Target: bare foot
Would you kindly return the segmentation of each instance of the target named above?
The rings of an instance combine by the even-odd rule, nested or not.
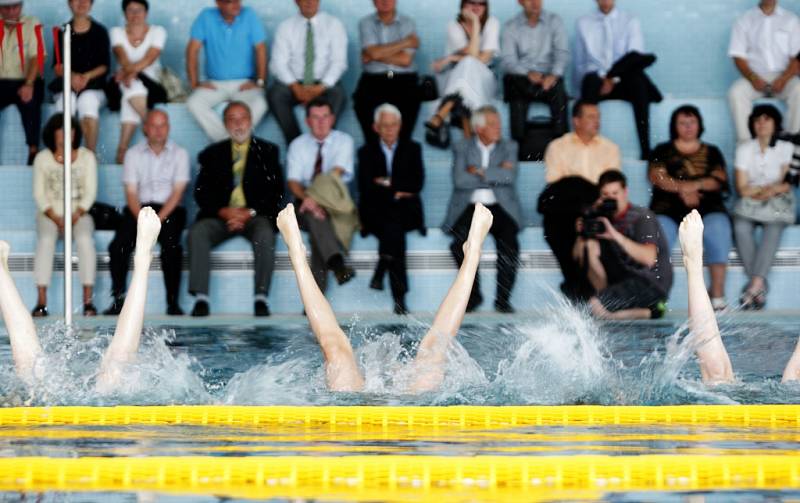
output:
[[[301,252],[305,257],[305,247],[303,243],[293,204],[290,203],[277,215],[277,226],[282,236],[284,241],[291,252]]]
[[[697,210],[692,210],[692,212],[685,216],[679,227],[679,236],[683,257],[685,267],[696,266],[702,266],[703,242],[703,231],[704,227],[702,219]]]
[[[138,214],[136,249],[137,253],[145,253],[149,255],[157,240],[161,227],[161,222],[154,210],[150,207],[143,207]]]
[[[463,250],[466,255],[470,249],[480,250],[485,239],[493,223],[493,215],[482,203],[476,203],[467,240],[463,246]]]
[[[0,264],[3,268],[8,269],[8,259],[10,252],[10,246],[8,242],[4,241],[0,241]]]

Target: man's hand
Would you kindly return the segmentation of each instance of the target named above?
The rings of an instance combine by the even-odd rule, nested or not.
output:
[[[472,165],[471,165],[467,167],[466,171],[470,174],[483,178],[485,177],[485,170]]]
[[[396,200],[415,197],[415,193],[399,191],[395,193],[394,198]]]
[[[193,86],[192,87],[193,91],[195,89],[202,88],[212,90],[217,90],[216,86],[212,83],[207,81],[203,81],[198,83]]]
[[[32,84],[25,83],[18,89],[17,93],[21,101],[26,104],[30,102],[33,98],[33,94],[34,90]]]
[[[388,177],[377,177],[373,180],[376,185],[378,185],[384,187],[389,187],[391,184],[391,179]]]
[[[419,48],[420,42],[418,36],[414,33],[412,33],[405,38],[406,43],[406,47],[409,48],[415,49]]]
[[[299,209],[299,213],[309,213],[315,218],[319,220],[324,220],[326,216],[325,210],[321,207],[318,204],[315,200],[310,197],[305,197]]]
[[[604,233],[597,234],[597,238],[612,241],[618,242],[620,237],[623,235],[618,231],[616,229],[606,217],[599,216],[598,220],[604,223],[605,229]]]
[[[527,73],[527,75],[530,82],[537,85],[542,85],[544,78],[545,78],[543,74],[539,72],[532,71]]]
[[[559,77],[555,75],[547,75],[542,79],[541,86],[544,91],[548,91],[554,87],[557,83]]]
[[[260,87],[254,82],[249,80],[240,85],[239,90],[243,92],[246,91],[253,89],[259,89]]]
[[[600,95],[603,96],[609,95],[613,91],[616,84],[611,78],[605,77],[603,81],[600,91]]]
[[[235,208],[227,207],[221,209],[218,214],[220,218],[225,221],[227,229],[231,232],[238,232],[243,230],[248,221],[252,218],[249,209],[245,208]]]
[[[750,80],[752,87],[756,90],[760,92],[764,92],[768,86],[768,82],[767,82],[759,76],[753,73],[749,80]]]
[[[299,83],[300,82],[295,82],[289,86],[295,98],[299,103],[304,104],[308,103],[312,98],[308,88],[311,86],[306,86]]]
[[[771,83],[771,87],[774,94],[779,94],[782,92],[786,85],[792,77],[792,75],[782,75],[777,78]]]

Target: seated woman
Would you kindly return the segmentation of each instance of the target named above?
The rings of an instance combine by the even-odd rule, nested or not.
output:
[[[69,152],[72,159],[72,207],[66,213],[63,202],[65,145],[64,136],[64,115],[59,113],[49,119],[42,134],[46,149],[38,153],[33,162],[33,194],[37,207],[36,223],[37,239],[34,272],[38,293],[37,304],[32,314],[37,317],[47,316],[47,289],[50,283],[57,239],[64,234],[64,218],[71,218],[79,262],[80,279],[83,286],[83,311],[85,316],[95,316],[97,312],[92,300],[96,271],[96,253],[94,239],[94,222],[88,212],[94,203],[97,191],[97,169],[95,156],[88,148],[81,147],[82,131],[76,120],[72,119],[72,137]]]
[[[494,73],[488,66],[499,49],[499,35],[500,25],[497,18],[489,16],[488,0],[461,0],[460,13],[456,20],[449,23],[447,29],[446,56],[435,61],[432,66],[435,72],[444,74],[443,97],[434,115],[426,124],[426,141],[435,147],[446,148],[449,144],[449,132],[447,124],[452,112],[459,112],[465,136],[470,137],[469,112],[490,103],[496,94],[496,82]]]
[[[766,303],[768,288],[767,277],[780,243],[781,236],[785,227],[795,221],[795,198],[790,186],[785,180],[793,155],[793,144],[776,139],[782,128],[782,115],[773,105],[756,105],[749,118],[749,128],[753,139],[739,145],[736,151],[735,162],[736,187],[740,197],[733,210],[736,245],[749,281],[742,291],[740,302],[743,309],[763,309]],[[758,225],[763,227],[760,244],[756,244],[754,233]]]
[[[160,55],[167,38],[167,32],[163,27],[147,24],[149,5],[147,0],[123,0],[122,6],[126,21],[125,27],[113,27],[110,33],[111,44],[119,66],[114,78],[119,84],[121,93],[120,112],[121,132],[116,155],[116,163],[122,164],[131,140],[138,126],[154,103],[166,101],[166,93],[159,83],[161,68]]]
[[[104,354],[95,386],[98,392],[107,393],[113,390],[121,380],[124,365],[134,361],[137,353],[143,324],[148,274],[152,257],[152,250],[159,234],[161,223],[155,212],[149,207],[145,207],[139,212],[133,276],[130,287],[111,343]],[[37,379],[36,370],[36,362],[42,355],[42,349],[36,333],[36,328],[21,299],[8,269],[9,243],[0,240],[0,312],[9,335],[15,367],[18,376],[27,383],[33,383]]]
[[[648,172],[653,187],[650,208],[655,212],[667,239],[669,250],[674,246],[678,231],[678,223],[693,209],[697,209],[705,223],[704,239],[705,261],[710,272],[711,282],[710,290],[712,306],[719,312],[727,307],[725,299],[725,283],[728,255],[732,245],[731,223],[723,201],[728,189],[728,179],[723,156],[717,147],[700,141],[704,130],[702,118],[698,109],[691,105],[684,105],[674,110],[670,122],[670,141],[659,145],[652,152]]]

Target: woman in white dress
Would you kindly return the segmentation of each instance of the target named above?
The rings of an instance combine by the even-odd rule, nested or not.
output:
[[[497,85],[495,76],[489,65],[499,50],[499,34],[500,24],[497,18],[489,16],[488,0],[462,0],[458,18],[448,24],[447,32],[446,55],[432,64],[434,71],[443,74],[443,97],[436,112],[426,124],[426,140],[433,145],[446,148],[449,143],[449,134],[446,128],[447,122],[456,111],[461,117],[461,123],[466,137],[470,137],[469,112],[490,103],[496,94]]]
[[[119,67],[114,78],[119,84],[122,97],[120,107],[121,132],[115,161],[121,165],[124,161],[124,157],[136,129],[146,115],[148,107],[148,88],[142,80],[141,76],[149,80],[150,85],[157,85],[161,70],[160,55],[167,38],[167,32],[163,27],[147,24],[147,16],[149,5],[147,0],[123,0],[122,5],[126,21],[125,27],[113,27],[110,32],[111,45]]]

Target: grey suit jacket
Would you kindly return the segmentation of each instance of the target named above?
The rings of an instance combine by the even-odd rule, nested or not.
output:
[[[521,207],[517,191],[518,167],[517,157],[518,153],[518,145],[512,140],[500,140],[490,155],[489,164],[484,178],[468,173],[466,169],[470,166],[480,167],[482,163],[480,150],[477,144],[477,139],[462,140],[454,146],[454,155],[452,173],[453,191],[449,204],[447,216],[442,226],[443,232],[450,233],[457,220],[470,204],[473,193],[476,189],[489,188],[493,190],[498,203],[501,207],[516,223],[519,230],[523,226]]]

